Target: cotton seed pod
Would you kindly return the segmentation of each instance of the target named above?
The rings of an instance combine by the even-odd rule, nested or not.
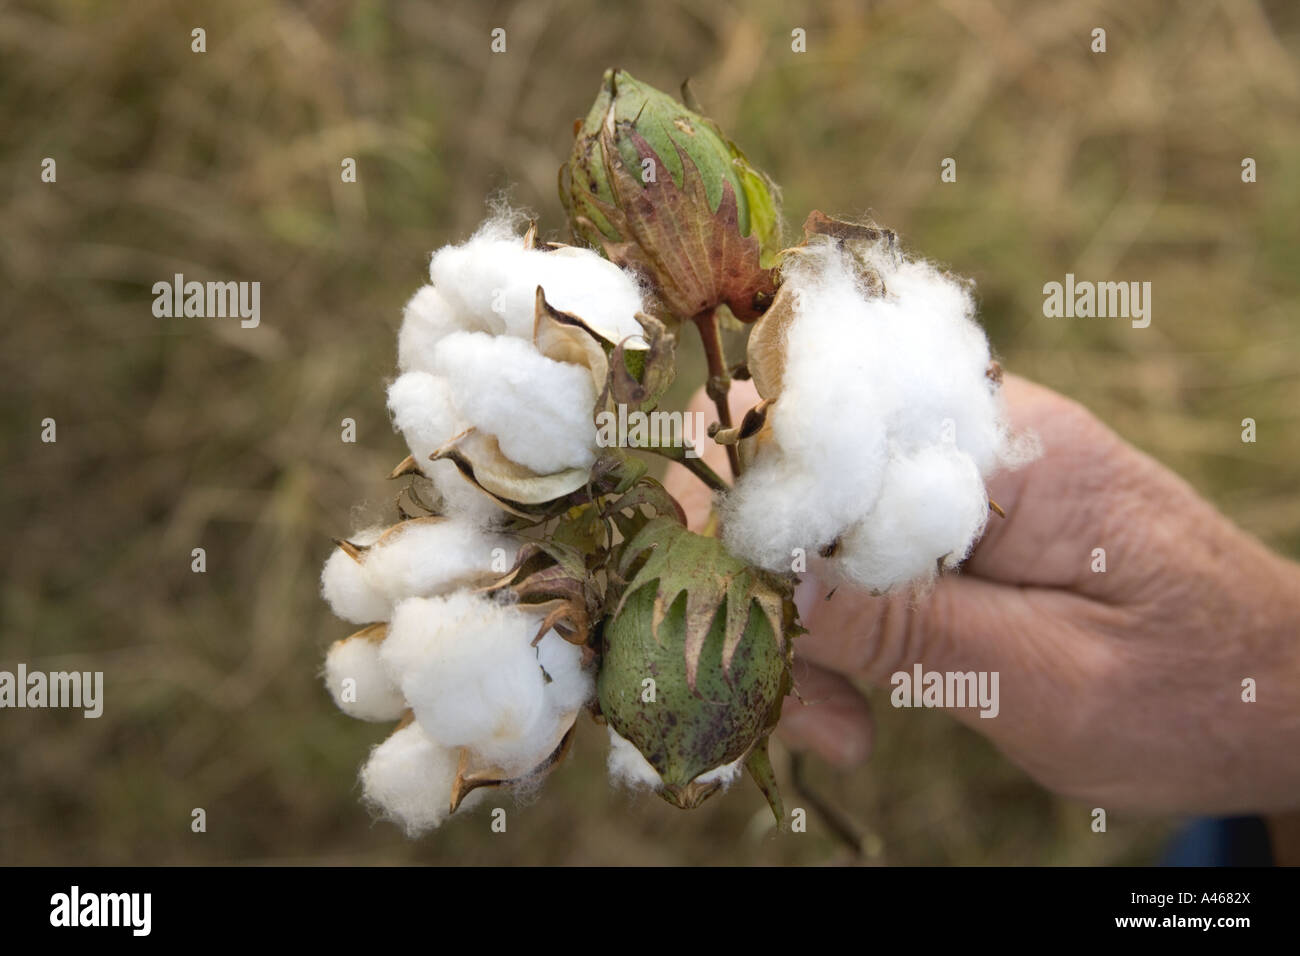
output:
[[[775,289],[770,266],[780,246],[780,218],[776,186],[754,167],[713,122],[623,71],[606,71],[598,97],[585,120],[578,124],[571,160],[560,172],[560,193],[575,237],[604,252],[616,264],[637,270],[652,283],[668,314],[683,321],[725,303],[740,320],[751,321],[761,314]]]
[[[596,684],[601,711],[611,727],[640,751],[662,780],[661,796],[680,808],[694,808],[722,786],[714,771],[744,760],[782,819],[766,762],[766,740],[779,718],[782,702],[791,685],[792,636],[799,631],[788,582],[760,572],[731,557],[717,540],[694,534],[669,519],[654,519],[629,542],[622,555],[621,570],[636,569],[605,629],[602,667]]]
[[[666,378],[662,366],[672,358],[671,349],[656,349],[653,368],[640,356],[652,354],[650,344],[643,339],[628,338],[616,343],[588,325],[582,317],[558,310],[549,303],[541,286],[535,290],[535,318],[533,344],[540,358],[582,370],[589,380],[593,403],[589,413],[591,443],[595,445],[595,416],[611,407],[610,376],[611,353],[620,363],[619,372],[630,377],[629,365],[635,364],[644,379],[653,373],[657,381]],[[453,437],[429,456],[434,460],[447,459],[455,463],[464,477],[495,500],[502,508],[516,514],[526,514],[583,488],[591,478],[590,467],[572,467],[544,474],[509,458],[494,435],[471,428]],[[638,312],[643,327],[655,328],[654,318]],[[558,250],[550,255],[559,255],[566,250]]]

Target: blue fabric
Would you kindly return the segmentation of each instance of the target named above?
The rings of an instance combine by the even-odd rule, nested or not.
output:
[[[1261,817],[1204,818],[1195,820],[1183,827],[1175,836],[1166,850],[1160,865],[1165,866],[1237,867],[1274,865],[1269,836],[1266,825]]]

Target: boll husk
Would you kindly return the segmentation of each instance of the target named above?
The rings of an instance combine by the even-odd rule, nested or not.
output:
[[[602,664],[596,685],[600,709],[612,733],[611,773],[617,778],[654,787],[670,804],[691,809],[726,785],[747,765],[768,798],[779,824],[784,820],[767,761],[766,740],[778,721],[784,697],[791,687],[792,638],[798,631],[790,581],[759,572],[728,554],[718,540],[694,534],[670,519],[654,519],[628,541],[620,556],[618,574],[628,580],[617,606],[605,626]],[[640,764],[628,746],[644,759]]]
[[[625,72],[606,71],[600,91],[586,119],[576,125],[574,147],[568,164],[561,169],[560,192],[574,235],[621,266],[634,269],[651,281],[667,314],[684,321],[725,303],[740,320],[751,321],[762,312],[775,289],[770,265],[780,246],[779,204],[775,184],[753,166],[714,123]]]

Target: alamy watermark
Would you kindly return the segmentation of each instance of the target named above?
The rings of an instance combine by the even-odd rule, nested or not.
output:
[[[73,885],[68,893],[57,893],[51,896],[50,925],[54,927],[130,927],[134,936],[148,936],[151,931],[151,892],[113,893],[83,893],[77,885]]]
[[[83,718],[99,718],[103,711],[103,672],[56,671],[52,672],[28,671],[26,664],[20,663],[16,672],[0,671],[0,708],[66,708],[83,709]]]
[[[152,290],[154,296],[153,315],[160,318],[185,317],[212,318],[239,317],[242,328],[256,328],[260,322],[260,281],[234,281],[185,281],[183,274],[174,274],[173,282],[161,281],[154,283]]]
[[[959,708],[980,707],[980,718],[995,718],[1000,711],[999,694],[999,671],[952,672],[924,671],[921,663],[915,663],[912,672],[898,671],[891,675],[890,683],[894,686],[890,699],[893,707]]]
[[[646,412],[618,404],[617,412],[605,410],[597,414],[595,421],[597,428],[596,442],[599,447],[648,448],[683,447],[687,458],[700,458],[699,444],[707,437],[708,417],[704,412],[657,411]]]
[[[1076,281],[1073,273],[1066,273],[1065,283],[1050,281],[1043,286],[1044,301],[1043,315],[1050,318],[1069,317],[1129,318],[1133,328],[1147,328],[1151,321],[1151,282],[1106,282]]]

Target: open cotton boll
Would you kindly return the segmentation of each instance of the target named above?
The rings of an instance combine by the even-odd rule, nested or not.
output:
[[[428,736],[418,723],[411,723],[395,732],[384,741],[374,747],[360,775],[364,799],[385,817],[402,826],[408,836],[416,836],[440,825],[449,814],[451,792],[458,764],[458,753],[443,746]]]
[[[389,676],[398,682],[419,723],[441,742],[469,748],[479,759],[513,776],[527,774],[553,752],[576,712],[592,696],[594,677],[581,666],[581,649],[549,631],[535,649],[531,644],[542,617],[467,591],[440,598],[407,600],[398,605],[381,654]]]
[[[363,573],[377,591],[386,595],[392,604],[409,597],[428,596],[454,589],[490,573],[504,573],[514,562],[518,545],[506,536],[481,532],[474,523],[461,518],[449,517],[440,519],[419,519],[403,523],[381,538],[364,556],[361,566]]]
[[[871,513],[844,537],[836,565],[842,573],[871,591],[883,592],[906,583],[935,577],[939,560],[948,568],[965,559],[988,519],[988,502],[984,483],[972,458],[951,445],[939,445],[891,462],[881,495]]]
[[[451,460],[430,461],[430,456],[454,437],[470,426],[456,412],[448,383],[425,371],[412,371],[399,376],[388,388],[388,406],[395,428],[402,434],[413,457],[424,474],[428,476],[443,499],[448,509],[481,525],[490,523],[500,517],[501,513],[490,499],[465,480]]]
[[[837,540],[842,544],[833,565],[853,580],[877,592],[932,577],[941,558],[950,567],[964,558],[986,522],[988,504],[982,477],[1033,457],[1030,445],[1011,438],[996,385],[988,376],[991,359],[987,338],[977,322],[970,284],[923,261],[908,260],[887,244],[843,244],[815,237],[783,266],[783,303],[752,354],[762,363],[764,398],[773,401],[751,465],[722,505],[723,539],[735,554],[775,571],[790,570],[792,548],[819,549]]]
[[[509,459],[543,475],[571,468],[590,468],[596,457],[594,414],[596,392],[589,371],[579,366],[555,361],[540,354],[529,342],[516,338],[493,337],[483,333],[456,333],[443,340],[437,348],[436,367],[455,397],[456,408],[470,424],[496,437],[502,452]]]
[[[613,782],[633,788],[647,788],[658,791],[664,785],[661,776],[634,745],[615,731],[612,726],[607,726],[610,740],[610,748],[607,765],[608,772]]]
[[[380,642],[362,634],[334,642],[327,654],[324,669],[325,682],[337,706],[345,713],[355,718],[370,721],[385,721],[399,719],[406,709],[406,702],[400,690],[389,677],[380,660]]]
[[[417,291],[403,308],[403,319],[398,336],[398,367],[400,371],[432,371],[436,345],[449,333],[478,327],[459,316],[438,289],[431,285],[426,285]]]
[[[321,577],[321,593],[336,616],[355,624],[368,624],[387,619],[392,606],[389,598],[368,579],[357,561],[337,547],[324,564]],[[383,528],[377,527],[357,532],[349,540],[358,545],[370,545],[383,534]]]

